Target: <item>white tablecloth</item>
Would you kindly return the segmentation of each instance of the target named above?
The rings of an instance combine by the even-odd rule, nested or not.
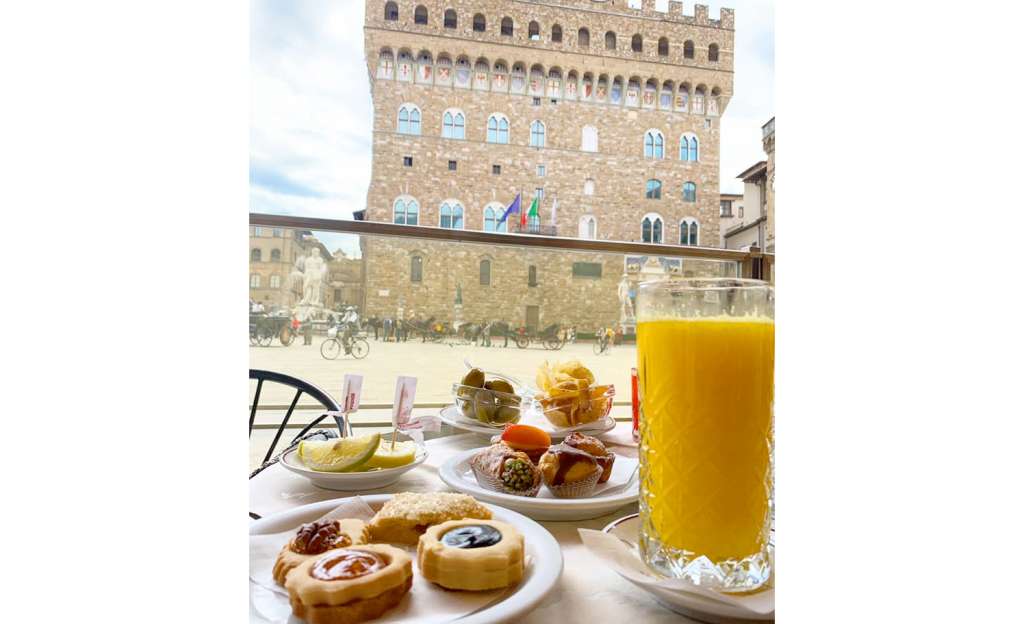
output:
[[[601,529],[615,519],[638,512],[635,502],[601,518],[571,522],[539,522],[554,536],[561,546],[564,562],[563,574],[553,590],[529,616],[518,621],[530,624],[570,623],[591,624],[607,622],[615,624],[648,623],[691,621],[658,605],[654,599],[608,569],[589,553],[580,541],[577,528]],[[352,495],[317,488],[303,478],[275,464],[250,480],[250,511],[264,516],[314,502]],[[487,444],[486,437],[475,434],[461,434],[428,441],[429,458],[422,465],[406,474],[393,486],[359,493],[373,494],[409,491],[442,491],[448,489],[438,476],[439,467],[454,453]],[[620,423],[618,427],[602,437],[617,454],[636,457],[637,451],[631,438],[629,423]]]

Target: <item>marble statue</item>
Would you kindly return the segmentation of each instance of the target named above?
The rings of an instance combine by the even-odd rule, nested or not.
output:
[[[327,264],[317,248],[313,247],[309,249],[309,255],[304,258],[300,257],[295,266],[302,272],[302,300],[298,303],[302,305],[319,305],[324,295],[324,280],[327,276]]]
[[[618,286],[618,295],[621,304],[620,313],[620,319],[624,321],[634,319],[634,313],[633,304],[630,295],[629,281],[624,275]]]

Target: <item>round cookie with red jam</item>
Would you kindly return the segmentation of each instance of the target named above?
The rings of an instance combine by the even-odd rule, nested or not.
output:
[[[524,571],[524,539],[521,533],[509,524],[493,520],[466,519],[445,522],[428,528],[419,541],[417,552],[418,566],[425,579],[448,589],[477,591],[496,589],[514,585],[522,579]]]
[[[363,521],[354,519],[343,519],[341,520],[321,520],[302,525],[291,540],[283,547],[276,560],[273,570],[274,580],[279,584],[284,585],[287,574],[306,559],[322,554],[329,550],[367,543],[367,526]]]
[[[377,618],[399,604],[412,585],[412,559],[403,550],[384,544],[371,544],[331,550],[317,557],[312,557],[299,564],[287,577],[285,583],[294,615],[310,624],[354,624]]]

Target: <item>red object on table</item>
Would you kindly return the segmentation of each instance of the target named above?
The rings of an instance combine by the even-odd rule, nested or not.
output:
[[[638,374],[636,368],[632,368],[631,371],[632,408],[632,434],[634,441],[639,441],[639,412],[638,389]]]

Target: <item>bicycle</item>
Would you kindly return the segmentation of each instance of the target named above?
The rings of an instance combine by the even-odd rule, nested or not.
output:
[[[611,341],[607,334],[603,329],[599,333],[593,346],[594,354],[599,355],[610,351]]]
[[[350,354],[356,359],[361,359],[365,358],[369,351],[369,343],[363,338],[348,338],[335,336],[327,339],[322,343],[320,350],[322,357],[326,359],[333,360],[340,356],[342,352]]]

